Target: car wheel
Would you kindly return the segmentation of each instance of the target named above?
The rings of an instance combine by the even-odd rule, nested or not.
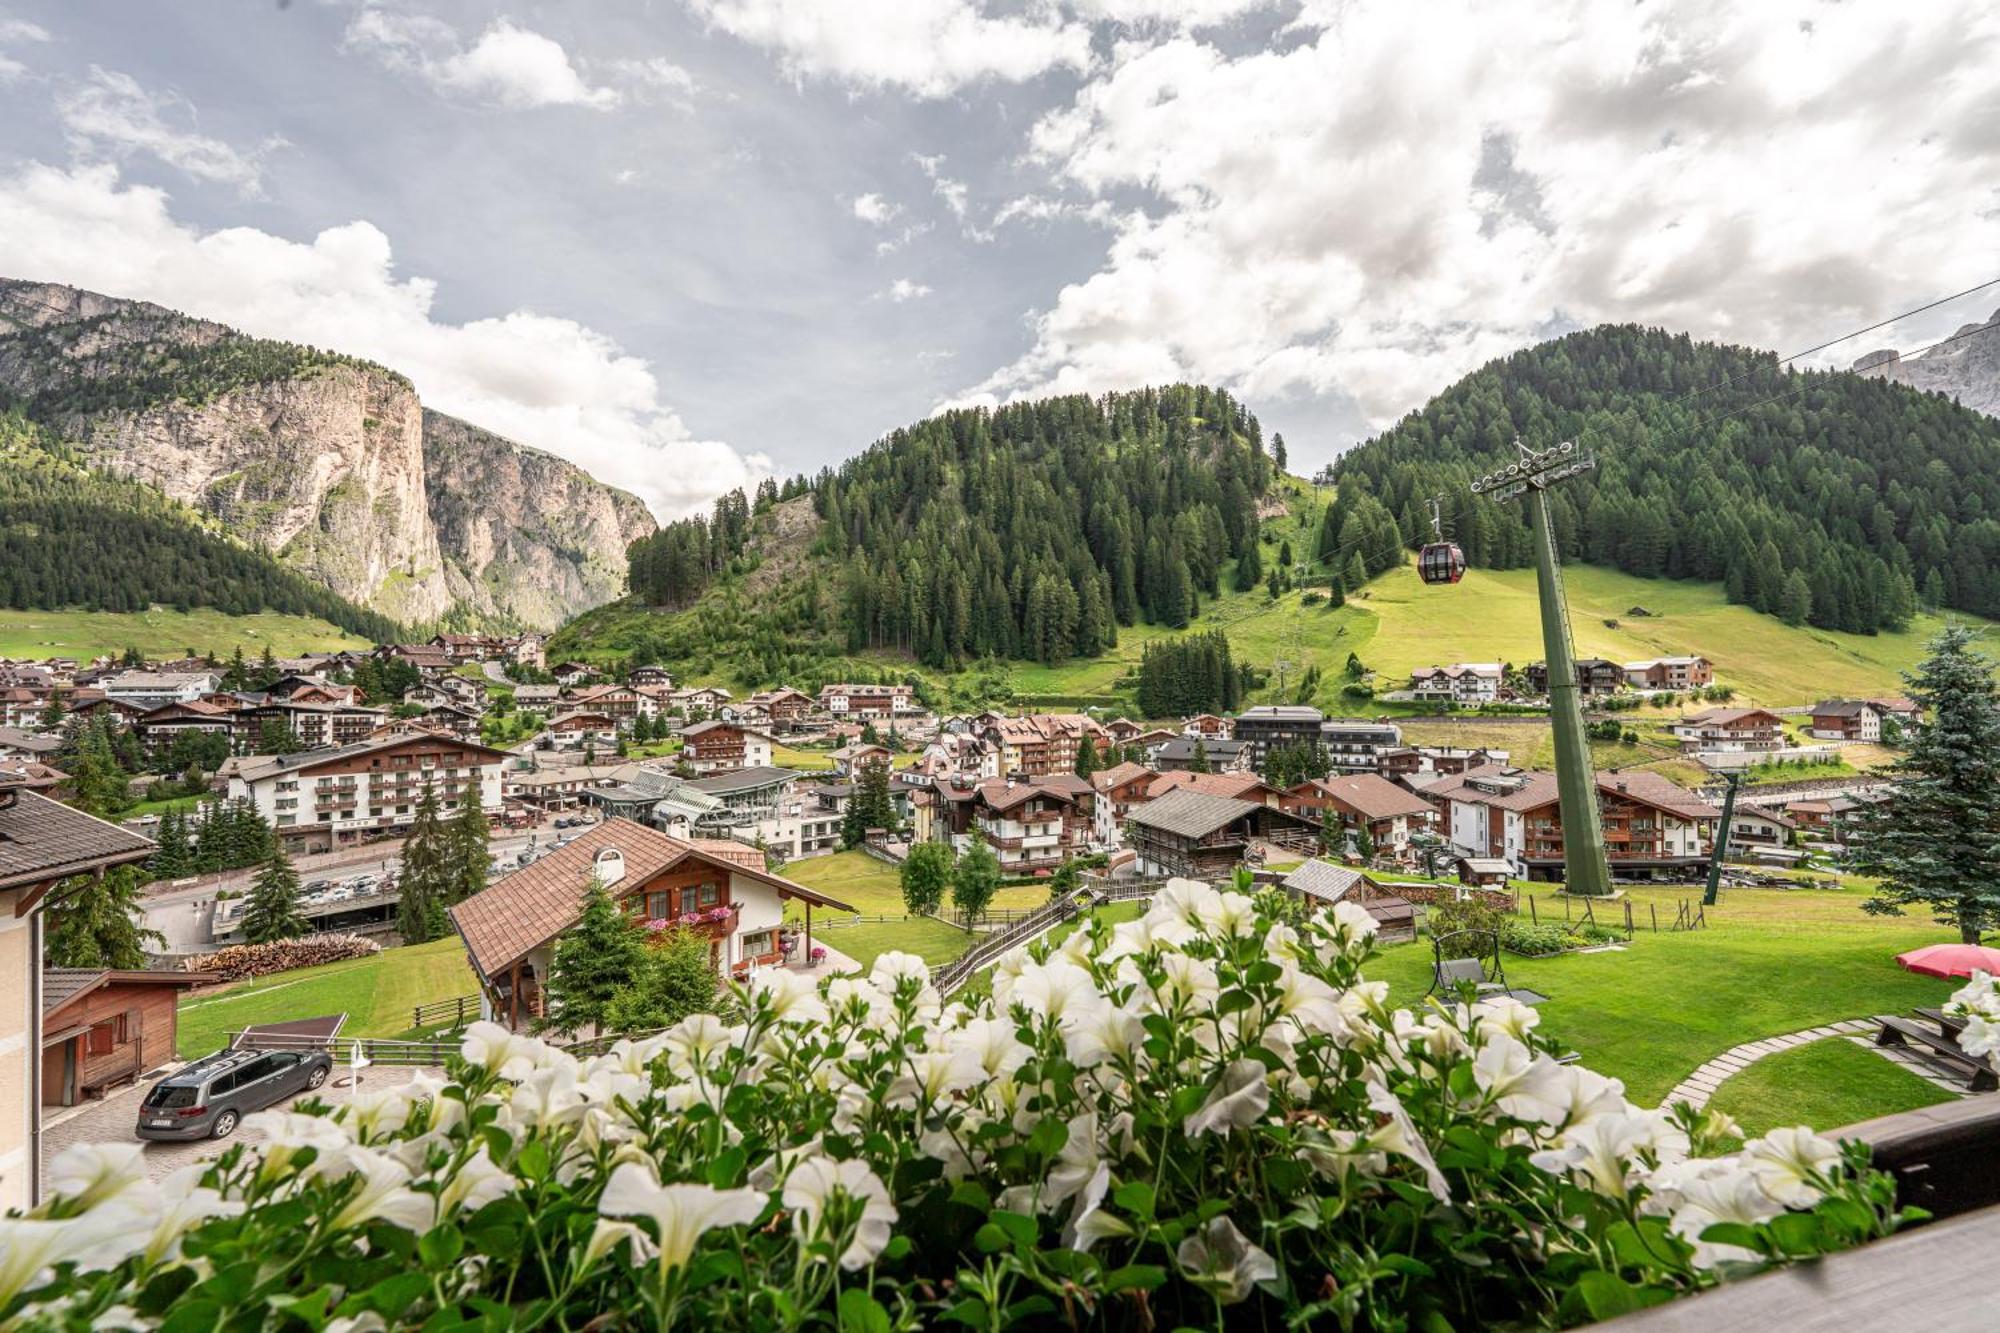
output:
[[[240,1117],[236,1111],[227,1109],[220,1112],[213,1123],[210,1136],[218,1139],[228,1137],[237,1126]]]
[[[326,1080],[328,1076],[328,1069],[324,1066],[315,1066],[308,1075],[305,1084],[308,1090],[318,1089]]]

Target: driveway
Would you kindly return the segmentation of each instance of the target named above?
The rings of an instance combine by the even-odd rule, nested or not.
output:
[[[42,1154],[44,1167],[62,1150],[80,1143],[136,1141],[137,1112],[145,1092],[158,1078],[151,1078],[131,1087],[121,1089],[102,1100],[74,1108],[45,1111]],[[146,1142],[145,1155],[148,1175],[158,1180],[183,1166],[215,1157],[236,1142],[258,1143],[263,1136],[246,1127],[226,1139],[210,1139],[187,1142]],[[362,1089],[376,1091],[406,1083],[420,1071],[416,1067],[372,1066],[364,1071]],[[317,1094],[304,1094],[266,1109],[281,1109],[312,1095],[337,1105],[348,1094],[346,1066],[336,1065],[333,1077]]]

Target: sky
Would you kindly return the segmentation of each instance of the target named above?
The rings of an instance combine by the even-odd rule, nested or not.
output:
[[[65,282],[379,360],[411,376],[427,404],[574,460],[673,518],[765,476],[817,471],[939,408],[1187,380],[1226,386],[1288,441],[1291,470],[1308,473],[1495,356],[1598,321],[1636,321],[1790,353],[2000,274],[2000,7],[1983,0],[1918,4],[1293,0],[412,0],[0,0],[0,275]],[[1916,348],[2000,307],[1999,286],[1814,357],[1839,366],[1876,347]]]

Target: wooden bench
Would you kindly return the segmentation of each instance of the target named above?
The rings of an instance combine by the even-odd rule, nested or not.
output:
[[[1941,1009],[1920,1007],[1912,1010],[1918,1017],[1937,1023],[1940,1032],[1955,1039],[1967,1024],[1965,1018],[1945,1014]]]
[[[2000,1087],[2000,1076],[1984,1061],[1968,1055],[1961,1049],[1953,1036],[1938,1032],[1909,1019],[1889,1017],[1884,1019],[1875,1041],[1878,1046],[1904,1045],[1913,1042],[1927,1050],[1938,1062],[1968,1075],[1967,1087],[1974,1092],[1993,1091]]]

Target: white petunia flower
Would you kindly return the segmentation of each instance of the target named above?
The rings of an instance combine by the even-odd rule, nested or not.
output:
[[[334,1230],[362,1227],[375,1220],[386,1221],[402,1229],[421,1234],[429,1229],[435,1216],[432,1197],[411,1190],[412,1173],[403,1165],[371,1149],[357,1146],[347,1150],[346,1165],[350,1174],[360,1176],[360,1185],[344,1201],[329,1223]]]
[[[1059,1022],[1105,1003],[1090,972],[1065,959],[1053,957],[1045,963],[1030,962],[1023,967],[1012,988],[1010,999],[1012,1005],[1025,1007],[1030,1012]]]
[[[246,1209],[244,1202],[226,1199],[219,1191],[199,1184],[207,1164],[196,1164],[176,1170],[160,1183],[126,1193],[118,1201],[117,1206],[128,1209],[133,1219],[132,1229],[124,1233],[125,1241],[139,1240],[146,1267],[151,1268],[179,1259],[180,1242],[185,1233],[212,1218],[239,1215]]]
[[[1745,1145],[1741,1157],[1767,1195],[1787,1208],[1810,1208],[1822,1197],[1814,1178],[1824,1178],[1841,1159],[1838,1145],[1803,1126],[1774,1129]]]
[[[103,1267],[120,1262],[134,1250],[130,1213],[122,1207],[102,1208],[65,1220],[0,1217],[0,1308],[4,1308],[17,1294],[31,1286],[41,1274],[65,1262],[76,1262],[87,1268]]]
[[[644,1231],[634,1223],[600,1216],[577,1262],[577,1271],[586,1273],[613,1250],[624,1244],[630,1244],[630,1262],[635,1266],[645,1264],[658,1255],[658,1248]]]
[[[658,1262],[665,1271],[686,1267],[702,1236],[711,1229],[746,1225],[756,1220],[766,1208],[766,1196],[750,1189],[719,1190],[705,1184],[689,1183],[661,1184],[652,1167],[627,1161],[614,1168],[599,1200],[598,1212],[611,1217],[645,1217],[653,1220],[657,1229]]]
[[[1229,1063],[1201,1106],[1184,1120],[1183,1131],[1190,1139],[1208,1133],[1226,1134],[1254,1123],[1268,1111],[1270,1096],[1267,1070],[1259,1060],[1245,1058]]]
[[[1388,1129],[1394,1130],[1393,1134],[1385,1134],[1380,1130],[1370,1137],[1370,1142],[1386,1150],[1396,1152],[1416,1162],[1425,1175],[1427,1188],[1439,1202],[1448,1203],[1450,1199],[1449,1185],[1428,1147],[1399,1099],[1385,1085],[1371,1081],[1366,1088],[1368,1101],[1371,1108],[1389,1117]]]
[[[976,1016],[946,1036],[947,1044],[955,1050],[963,1051],[987,1078],[993,1078],[1019,1068],[1032,1053],[1031,1048],[1019,1040],[1013,1023],[1003,1019]]]
[[[545,1043],[535,1038],[512,1032],[496,1023],[481,1019],[468,1027],[462,1040],[461,1054],[465,1060],[505,1079],[519,1080],[550,1061],[555,1052]]]
[[[517,1184],[513,1176],[493,1162],[483,1146],[443,1184],[436,1197],[436,1221],[447,1220],[460,1211],[476,1212],[488,1204],[513,1192]]]
[[[795,1213],[802,1240],[809,1241],[818,1236],[832,1200],[843,1196],[851,1205],[861,1205],[850,1244],[838,1255],[841,1268],[853,1271],[870,1265],[888,1244],[898,1213],[881,1181],[864,1161],[837,1161],[823,1156],[807,1159],[795,1168],[787,1179],[780,1201]]]
[[[147,1180],[143,1145],[138,1143],[99,1142],[71,1146],[55,1156],[48,1169],[48,1188],[53,1195],[81,1205],[85,1209],[92,1208]]]
[[[1702,1233],[1716,1223],[1763,1224],[1785,1210],[1765,1193],[1751,1172],[1728,1168],[1716,1169],[1712,1163],[1709,1171],[1681,1182],[1677,1191],[1683,1203],[1673,1212],[1669,1226],[1674,1233],[1695,1246],[1692,1262],[1699,1268],[1712,1268],[1723,1262],[1749,1262],[1762,1258],[1756,1252],[1743,1247],[1703,1241]]]
[[[1224,1304],[1239,1302],[1248,1296],[1255,1283],[1274,1280],[1279,1272],[1271,1255],[1249,1241],[1226,1215],[1216,1217],[1184,1239],[1176,1251],[1176,1259],[1187,1278],[1212,1292]]]
[[[824,1024],[830,1020],[830,1013],[814,980],[802,974],[781,968],[767,971],[759,975],[758,994],[768,1006],[771,1017],[780,1022],[804,1024]]]

